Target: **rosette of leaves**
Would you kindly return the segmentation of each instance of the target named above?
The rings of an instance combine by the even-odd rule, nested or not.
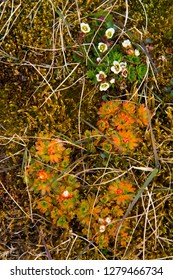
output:
[[[67,176],[63,178],[61,182],[60,181],[58,185],[56,191],[52,197],[53,207],[50,213],[50,215],[53,221],[53,223],[60,227],[65,228],[70,228],[70,224],[72,221],[76,216],[77,209],[80,202],[80,198],[78,189],[80,185],[77,181],[75,177],[71,175],[67,175]]]
[[[109,151],[114,150],[110,147],[114,147],[115,151],[120,151],[127,152],[132,151],[137,148],[141,141],[141,128],[142,128],[148,125],[149,115],[149,111],[145,108],[144,104],[136,105],[132,102],[128,101],[108,101],[103,103],[99,110],[100,119],[97,123],[97,126],[100,131],[111,139],[111,143],[107,140],[103,141],[101,144],[103,150]]]
[[[69,155],[72,149],[65,148],[64,143],[58,138],[54,138],[42,136],[37,141],[33,149],[33,153],[35,153],[35,159],[32,159],[30,165],[27,169],[25,175],[26,181],[29,187],[35,194],[35,208],[40,209],[38,210],[51,218],[53,223],[63,228],[69,228],[69,224],[75,216],[75,210],[79,203],[79,193],[78,189],[80,185],[77,181],[74,175],[69,173],[67,170],[70,164],[70,160]]]
[[[89,139],[93,146],[102,148],[106,152],[116,151],[117,152],[123,152],[127,153],[133,151],[138,147],[141,142],[142,136],[142,128],[148,126],[149,116],[149,110],[142,104],[137,105],[134,103],[129,101],[125,101],[111,100],[102,103],[101,107],[99,108],[98,113],[100,118],[97,123],[98,131],[94,130],[90,132],[90,134]],[[85,135],[89,135],[88,131]]]
[[[116,180],[102,188],[102,189],[98,196],[97,200],[95,200],[94,194],[88,195],[86,199],[81,200],[81,202],[77,212],[77,217],[83,228],[82,232],[89,238],[95,241],[99,246],[99,248],[104,248],[113,244],[115,237],[115,232],[119,222],[125,213],[127,206],[133,198],[135,190],[132,185],[130,181],[123,179],[121,180]],[[121,246],[125,246],[129,239],[129,225],[126,221],[121,229],[119,235],[118,239]]]
[[[64,143],[58,138],[52,138],[51,136],[47,135],[40,134],[39,138],[37,140],[35,145],[32,150],[34,156],[29,166],[26,171],[26,176],[27,180],[31,186],[31,189],[37,192],[41,192],[42,195],[51,192],[52,189],[56,187],[56,180],[52,180],[59,174],[65,170],[70,164],[70,156],[71,148],[65,148]]]
[[[68,229],[73,219],[76,215],[76,210],[78,206],[80,201],[79,198],[79,194],[78,187],[79,189],[79,184],[75,178],[75,177],[71,175],[67,175],[57,182],[51,190],[50,192],[49,192],[45,195],[41,195],[40,199],[37,200],[35,204],[36,204],[36,208],[38,209],[47,216],[51,216],[50,217],[54,225],[59,226],[59,227]]]
[[[69,156],[71,152],[71,149],[69,148],[65,148],[63,142],[63,141],[56,137],[57,138],[50,138],[50,136],[49,135],[46,139],[46,136],[45,136],[38,138],[38,139],[35,146],[36,150],[36,155],[38,159],[45,163],[49,163],[60,170],[62,170],[66,168],[69,164]]]

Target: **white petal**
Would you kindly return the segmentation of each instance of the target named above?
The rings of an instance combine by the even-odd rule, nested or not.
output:
[[[112,38],[115,32],[114,28],[110,28],[106,30],[105,34],[107,38]]]
[[[123,47],[126,48],[130,48],[131,46],[131,42],[128,38],[127,40],[124,40],[122,44]]]
[[[87,33],[90,32],[90,26],[89,25],[85,23],[82,23],[80,24],[81,30],[83,33]]]

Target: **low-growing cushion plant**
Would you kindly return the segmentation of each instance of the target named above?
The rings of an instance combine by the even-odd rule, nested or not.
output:
[[[69,169],[71,163],[70,158],[71,149],[66,147],[62,140],[56,137],[44,136],[43,134],[38,139],[32,150],[32,159],[29,166],[26,171],[26,181],[31,191],[35,193],[34,198],[34,204],[35,210],[39,210],[44,215],[56,226],[65,230],[70,230],[73,223],[73,230],[76,231],[75,224],[80,224],[81,231],[80,233],[97,244],[100,248],[104,248],[111,244],[113,244],[115,231],[119,221],[123,216],[128,205],[131,201],[135,193],[135,190],[132,183],[129,179],[125,178],[114,180],[109,183],[105,183],[103,187],[98,186],[99,191],[97,196],[95,189],[89,191],[88,193],[84,192],[85,187],[80,184],[75,175]],[[121,246],[125,246],[129,239],[129,223],[125,222],[119,234],[119,241]]]

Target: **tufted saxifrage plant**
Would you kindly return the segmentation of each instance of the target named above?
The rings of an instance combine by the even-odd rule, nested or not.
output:
[[[101,106],[98,111],[99,117],[100,118],[97,122],[97,127],[101,134],[96,131],[85,131],[85,137],[95,137],[93,143],[95,147],[101,146],[102,149],[107,152],[115,151],[118,152],[124,152],[126,153],[135,150],[141,142],[142,137],[141,136],[142,128],[148,126],[150,113],[143,103],[138,105],[130,101],[126,101],[112,100],[110,101],[103,102]]]
[[[78,46],[75,51],[74,58],[76,62],[80,62],[86,69],[88,78],[90,79],[92,83],[98,85],[99,91],[106,91],[110,88],[118,87],[123,90],[132,86],[134,82],[140,83],[145,76],[147,70],[145,54],[140,50],[140,46],[136,42],[132,42],[128,37],[119,38],[119,29],[114,18],[111,14],[107,15],[104,11],[103,13],[100,12],[93,15],[89,23],[83,22],[80,25],[80,31],[78,41]]]
[[[34,155],[34,159],[31,160],[30,165],[26,171],[26,181],[31,191],[34,191],[33,197],[35,198],[33,206],[53,222],[53,224],[63,229],[70,230],[72,223],[75,231],[75,221],[80,226],[81,230],[80,234],[84,235],[97,244],[100,248],[104,248],[113,243],[115,237],[114,234],[119,221],[123,216],[128,205],[133,197],[135,190],[129,180],[125,179],[114,180],[110,184],[106,183],[101,188],[96,200],[96,193],[94,189],[86,193],[74,175],[69,170],[70,164],[70,157],[71,149],[65,147],[65,143],[58,138],[46,137],[43,134],[36,142],[35,146],[32,151]],[[125,246],[129,239],[129,225],[126,221],[120,231],[119,236],[119,241],[121,246]]]
[[[27,181],[31,190],[37,194],[37,198],[35,202],[35,207],[47,216],[50,216],[54,224],[63,228],[69,228],[69,222],[73,219],[75,215],[74,208],[78,203],[78,189],[80,185],[77,181],[74,175],[67,172],[67,170],[70,164],[70,157],[71,149],[65,147],[64,143],[58,137],[54,138],[42,136],[38,138],[38,139],[32,152],[35,154],[35,159],[31,161],[31,163],[26,172]]]
[[[125,179],[111,181],[111,183],[101,187],[99,194],[95,202],[95,197],[89,195],[86,199],[82,199],[78,210],[77,216],[81,223],[83,227],[82,232],[96,242],[99,246],[99,248],[104,248],[113,244],[115,237],[115,230],[117,227],[119,222],[122,218],[125,213],[127,206],[131,201],[134,195],[135,191],[133,187],[131,182]],[[125,246],[129,240],[129,222],[124,223],[119,235],[118,239],[121,246]]]

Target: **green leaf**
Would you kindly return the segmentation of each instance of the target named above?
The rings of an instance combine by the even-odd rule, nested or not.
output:
[[[108,95],[106,94],[101,96],[103,97],[102,98],[104,102],[106,102],[108,97]]]
[[[74,52],[73,55],[74,62],[83,62],[85,58],[86,57],[82,57],[82,55],[77,54],[79,53]]]
[[[137,72],[139,79],[143,79],[145,75],[147,70],[147,66],[144,64],[142,64],[137,67]]]
[[[171,78],[170,83],[171,86],[173,86],[173,78]]]
[[[105,153],[100,153],[100,156],[104,159],[106,157]]]
[[[164,89],[166,93],[170,93],[172,89],[172,87],[170,86],[166,87],[164,87]]]
[[[95,76],[95,72],[92,70],[88,70],[86,74],[88,75],[86,76],[90,79],[93,79]]]
[[[138,56],[130,55],[125,58],[130,62],[134,64],[139,64],[140,62],[140,58]]]
[[[94,17],[98,20],[96,22],[100,24],[101,22],[98,21],[99,18],[103,16],[104,17],[106,17],[106,19],[105,23],[107,24],[111,24],[112,26],[113,18],[111,14],[108,15],[107,11],[101,10],[100,11],[94,14]],[[93,19],[93,14],[91,14],[91,15]]]
[[[59,226],[63,228],[65,228],[67,226],[67,222],[65,218],[61,217],[60,217],[57,222],[57,226]]]
[[[91,81],[95,83],[96,81],[96,75],[94,71],[92,70],[88,70],[86,74],[87,74],[87,76]]]
[[[121,62],[122,60],[122,55],[120,53],[116,52],[113,54],[113,61],[111,62],[116,61]]]
[[[130,82],[134,82],[136,79],[136,72],[134,67],[129,66],[128,69],[128,79]]]

